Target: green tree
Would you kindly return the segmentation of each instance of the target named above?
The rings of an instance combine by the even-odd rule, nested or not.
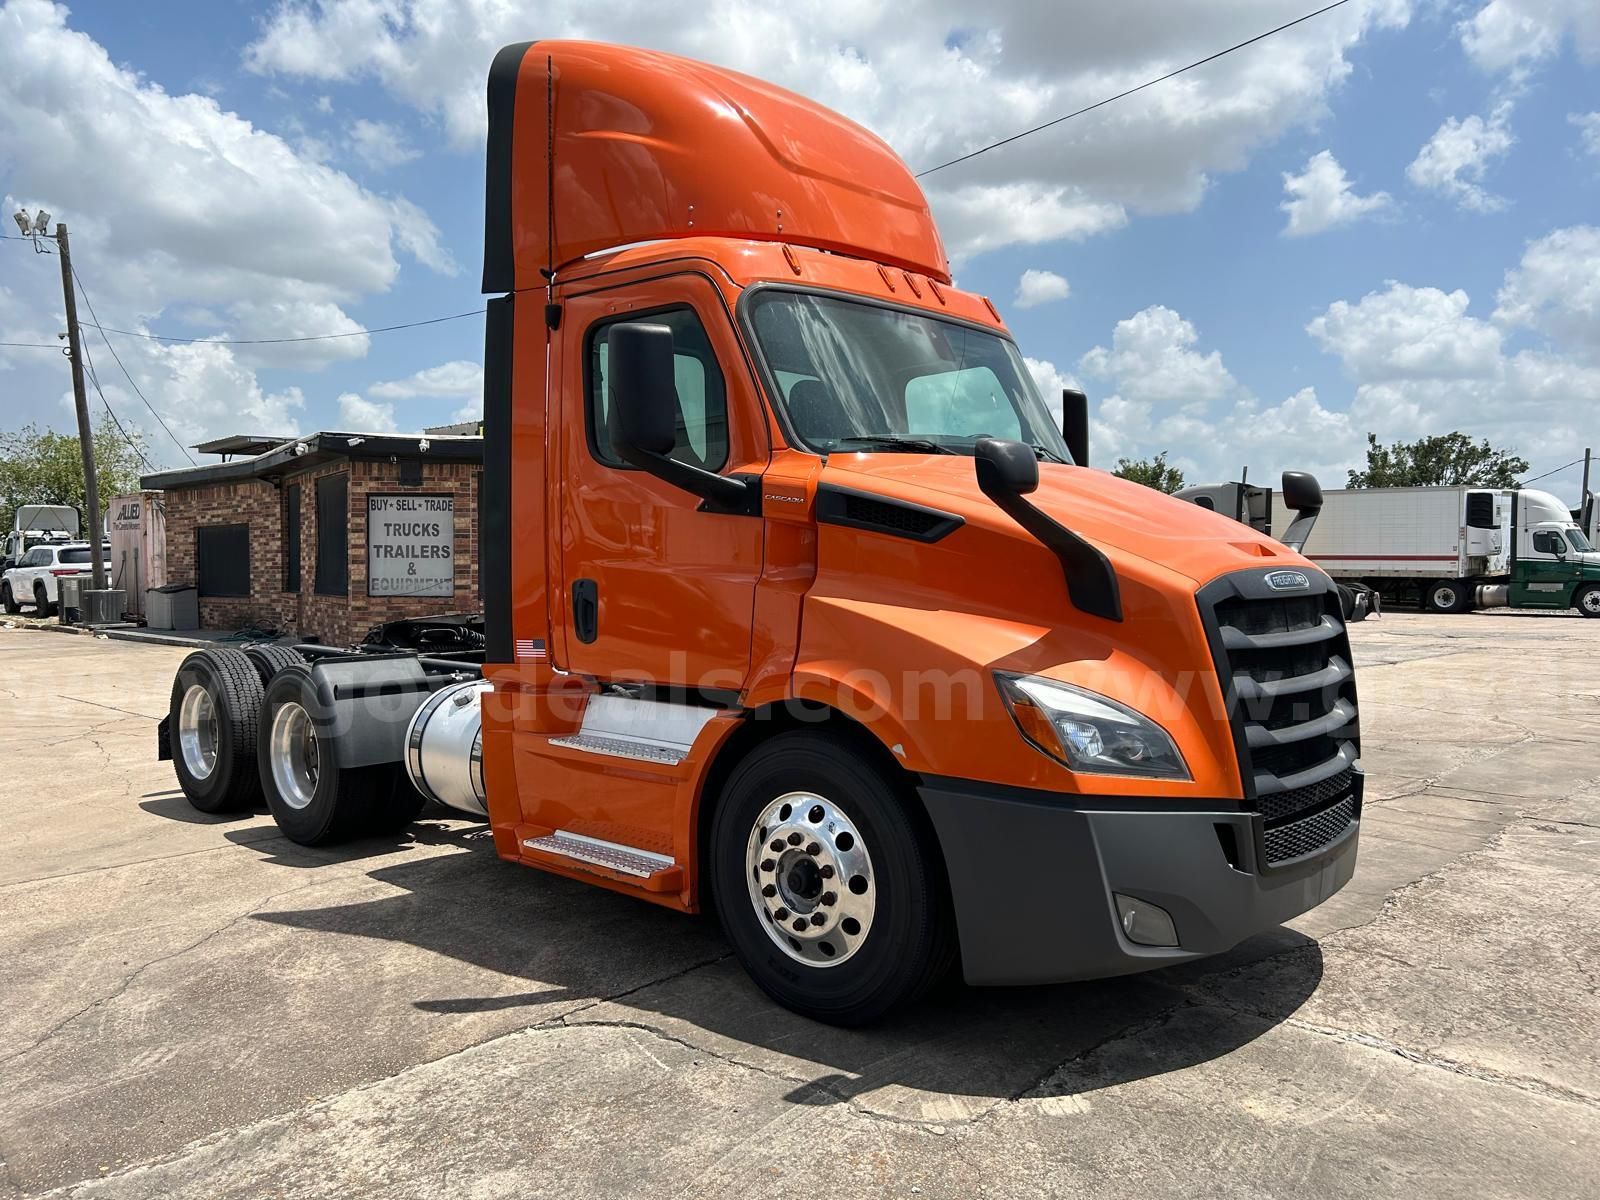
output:
[[[1359,488],[1456,485],[1514,488],[1529,466],[1527,461],[1507,450],[1496,449],[1485,439],[1475,443],[1465,433],[1457,432],[1422,438],[1414,442],[1396,442],[1391,445],[1379,445],[1375,434],[1369,432],[1366,471],[1348,471],[1348,488]]]
[[[1120,458],[1113,474],[1169,494],[1177,491],[1184,486],[1184,476],[1182,470],[1167,463],[1167,451],[1162,451],[1150,459],[1133,460],[1126,458]]]
[[[0,521],[8,529],[17,507],[26,504],[70,504],[86,514],[86,495],[80,445],[77,434],[62,434],[30,424],[17,431],[0,431]],[[137,489],[140,476],[145,469],[138,453],[108,424],[94,430],[98,482],[102,511],[107,511],[111,497]]]

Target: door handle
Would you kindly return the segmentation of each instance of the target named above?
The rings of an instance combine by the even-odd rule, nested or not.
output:
[[[598,636],[598,589],[596,581],[589,579],[579,579],[572,584],[572,598],[574,631],[579,641],[585,644],[592,644]]]

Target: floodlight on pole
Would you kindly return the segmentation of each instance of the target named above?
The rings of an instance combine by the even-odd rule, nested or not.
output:
[[[32,232],[30,221],[26,212],[20,209],[12,215],[23,236],[31,236]]]
[[[48,231],[48,226],[51,218],[51,214],[45,210],[40,209],[36,215],[34,225],[34,233],[41,235],[45,235]]]

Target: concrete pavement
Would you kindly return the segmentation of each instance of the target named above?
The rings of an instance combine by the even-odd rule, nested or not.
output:
[[[1600,624],[1504,613],[1449,617],[1397,614],[1354,627],[1370,788],[1356,880],[1328,905],[1217,960],[1132,979],[1036,989],[973,991],[951,984],[904,1018],[866,1032],[823,1028],[774,1007],[747,982],[713,925],[497,861],[481,826],[428,812],[407,836],[314,852],[284,841],[264,813],[227,821],[193,812],[154,753],[154,731],[182,650],[0,629],[0,813],[0,1196],[151,1197],[519,1197],[553,1195],[1054,1195],[1535,1196],[1600,1194],[1600,757]]]

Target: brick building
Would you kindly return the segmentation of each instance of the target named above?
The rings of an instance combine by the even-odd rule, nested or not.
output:
[[[216,629],[261,627],[334,644],[358,641],[372,624],[397,617],[476,611],[480,608],[476,535],[483,443],[478,436],[320,433],[294,439],[236,437],[203,444],[195,449],[224,456],[223,462],[145,476],[141,486],[165,491],[166,574],[169,584],[194,584],[198,590],[201,627]]]

